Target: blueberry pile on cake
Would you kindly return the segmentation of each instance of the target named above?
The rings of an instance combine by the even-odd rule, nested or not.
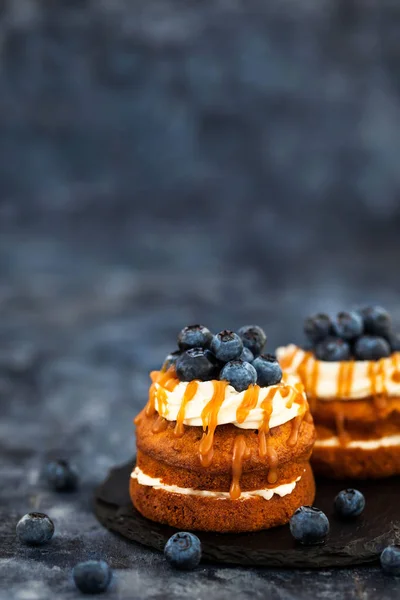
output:
[[[259,326],[244,326],[236,332],[226,330],[214,335],[203,325],[185,327],[178,336],[178,349],[168,355],[160,371],[152,372],[148,403],[135,420],[137,431],[137,463],[131,475],[130,492],[135,508],[147,518],[182,529],[227,532],[255,531],[286,523],[299,506],[312,503],[316,491],[309,460],[315,438],[315,431],[303,386],[296,374],[289,374],[284,376],[275,356],[263,352],[267,337]]]
[[[334,477],[384,477],[400,473],[400,336],[393,329],[391,316],[383,307],[369,306],[349,312],[341,312],[333,318],[321,313],[305,320],[304,330],[308,340],[307,349],[291,345],[278,349],[277,354],[284,373],[297,374],[304,384],[317,430],[317,440],[313,451],[312,462],[315,472]]]

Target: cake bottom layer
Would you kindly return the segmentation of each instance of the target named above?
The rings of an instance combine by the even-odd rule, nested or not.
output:
[[[362,439],[351,439],[343,446],[335,435],[317,440],[312,454],[311,463],[316,474],[334,478],[382,478],[400,474],[400,434],[380,438]]]
[[[297,508],[303,505],[309,505],[313,503],[315,495],[315,483],[310,465],[305,463],[304,472],[298,481],[287,485],[294,489],[285,489],[285,496],[275,492],[270,499],[266,499],[260,495],[242,497],[237,500],[233,500],[225,496],[218,495],[212,496],[184,493],[177,493],[149,485],[141,485],[136,477],[130,477],[130,495],[135,508],[146,518],[181,529],[211,531],[226,533],[231,532],[246,532],[266,529],[287,523]]]

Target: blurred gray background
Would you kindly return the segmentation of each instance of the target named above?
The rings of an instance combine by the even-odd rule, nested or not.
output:
[[[12,584],[16,600],[36,599],[74,597],[66,577],[75,561],[97,552],[121,570],[118,597],[128,597],[133,585],[141,598],[163,597],[166,577],[176,598],[185,597],[189,589],[167,571],[161,556],[132,546],[103,531],[91,513],[90,499],[94,487],[113,464],[130,458],[134,449],[132,418],[146,399],[149,370],[156,367],[173,347],[180,327],[197,321],[217,330],[256,321],[267,329],[269,351],[280,343],[301,340],[302,317],[316,310],[338,310],[370,299],[388,306],[400,326],[399,290],[400,228],[400,6],[395,0],[283,0],[277,4],[262,0],[51,0],[3,0],[0,4],[0,418],[2,540],[0,571],[6,599]],[[48,512],[55,519],[58,535],[49,551],[33,554],[14,544],[15,519],[34,507]],[[74,460],[82,471],[83,489],[76,497],[59,497],[44,489],[38,474],[47,457],[63,455]],[[281,598],[285,587],[299,599],[302,591],[288,575],[263,575],[235,569],[234,589],[243,586],[243,596]],[[336,575],[331,586],[321,573],[308,578],[303,597],[322,589],[329,596],[382,586],[377,573]],[[218,569],[194,575],[197,597],[224,598],[232,571]]]

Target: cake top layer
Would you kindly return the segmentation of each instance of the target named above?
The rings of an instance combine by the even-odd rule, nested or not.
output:
[[[283,424],[305,413],[309,409],[303,386],[298,377],[291,375],[285,377],[285,381],[268,387],[261,387],[257,385],[251,385],[247,390],[240,392],[225,381],[201,381],[181,382],[176,377],[173,366],[168,372],[153,372],[151,376],[153,381],[150,394],[150,403],[161,417],[169,421],[176,421],[178,430],[184,425],[206,427],[212,418],[215,426],[228,424],[232,424],[239,428],[256,430],[262,427],[266,430]]]
[[[333,318],[323,312],[305,319],[304,331],[308,341],[307,349],[320,361],[327,362],[338,362],[351,360],[362,361],[375,361],[388,357],[393,353],[400,351],[400,335],[394,331],[390,314],[383,308],[379,306],[368,306],[347,312],[340,312]]]
[[[263,353],[267,338],[262,328],[256,325],[244,326],[236,332],[229,330],[224,330],[214,335],[204,325],[191,325],[184,328],[178,335],[178,349],[167,356],[163,366],[164,371],[174,365],[177,378],[182,382],[199,381],[205,382],[215,380],[225,381],[238,392],[242,392],[256,384],[261,387],[266,387],[279,384],[282,378],[282,372],[275,355]]]

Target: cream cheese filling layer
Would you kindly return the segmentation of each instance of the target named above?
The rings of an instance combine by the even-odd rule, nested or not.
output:
[[[318,361],[312,354],[304,366],[304,362],[307,352],[293,344],[277,349],[277,356],[284,372],[295,374],[303,362],[303,381],[308,392],[308,386],[313,377],[313,372],[317,362],[317,377],[313,384],[313,391],[320,400],[352,400],[366,398],[374,394],[384,393],[390,397],[400,397],[400,352],[394,353],[389,357],[374,361],[354,361],[351,381],[348,386],[348,393],[337,398],[338,392],[341,362]],[[371,375],[371,368],[373,372],[373,382]]]
[[[378,439],[364,440],[352,440],[342,447],[346,449],[350,448],[368,450],[375,450],[380,448],[400,446],[400,434],[390,436],[386,436]],[[316,440],[315,447],[320,448],[332,448],[341,446],[339,439],[336,436],[322,440]]]
[[[232,424],[239,428],[248,429],[257,429],[264,421],[264,411],[262,403],[270,392],[273,391],[272,410],[269,421],[269,427],[272,428],[283,424],[304,413],[308,408],[305,394],[295,389],[294,385],[299,383],[299,377],[290,374],[286,379],[284,387],[279,385],[260,388],[256,406],[251,410],[242,424],[237,421],[237,411],[243,401],[246,391],[238,392],[229,384],[226,388],[224,401],[219,409],[217,419],[217,425]],[[203,426],[202,411],[213,397],[214,389],[212,381],[199,382],[195,396],[186,404],[183,424],[190,426]],[[188,383],[180,382],[171,392],[163,387],[164,397],[161,401],[156,394],[155,407],[160,416],[169,421],[176,421]],[[284,388],[289,392],[285,397],[281,392]],[[156,390],[161,386],[155,383]]]
[[[203,497],[208,497],[218,499],[231,499],[229,492],[224,492],[201,490],[190,488],[184,488],[163,483],[161,479],[148,476],[137,466],[131,474],[131,478],[137,480],[140,485],[148,486],[158,490],[163,490],[167,492],[184,495],[189,495]],[[295,481],[277,486],[273,488],[267,488],[260,490],[242,491],[239,499],[244,500],[256,497],[260,497],[269,500],[275,495],[283,497],[293,492],[297,484],[301,480],[301,475]]]

